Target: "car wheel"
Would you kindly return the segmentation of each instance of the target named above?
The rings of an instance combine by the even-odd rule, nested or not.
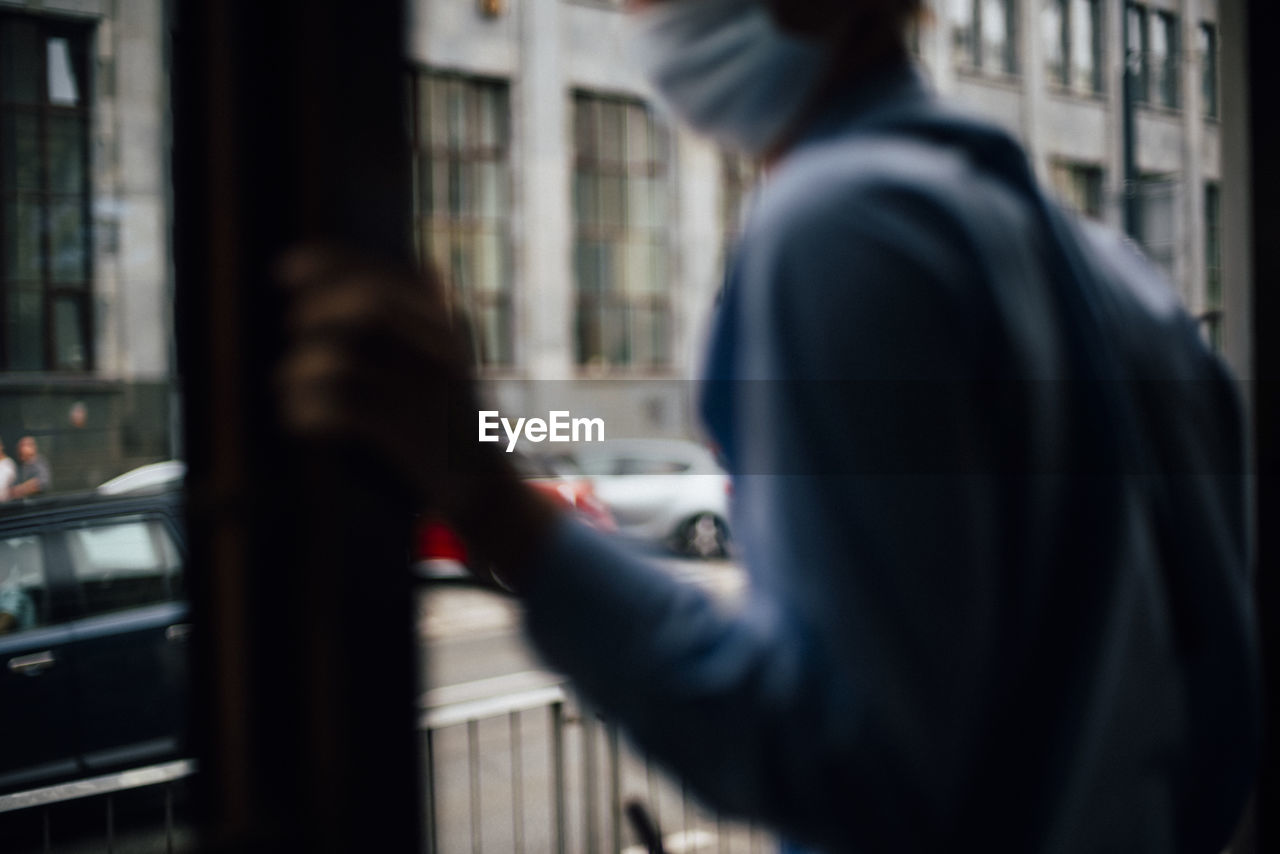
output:
[[[682,524],[677,533],[676,542],[677,549],[682,553],[691,557],[706,559],[721,557],[727,555],[728,531],[726,524],[716,514],[707,512],[696,515]]]

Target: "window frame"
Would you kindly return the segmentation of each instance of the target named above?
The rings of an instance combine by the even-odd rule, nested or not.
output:
[[[468,74],[417,64],[409,66],[406,85],[406,117],[412,174],[412,242],[419,264],[434,264],[445,285],[445,296],[456,319],[465,318],[467,335],[479,368],[489,373],[516,370],[520,359],[517,351],[514,240],[510,203],[514,197],[513,122],[510,81],[502,78]],[[477,284],[469,288],[456,281],[455,261],[462,245],[480,236],[497,236],[499,280],[492,288]],[[431,85],[464,88],[464,133],[447,126],[443,145],[425,131],[431,119],[422,112],[424,88]],[[491,220],[477,213],[477,186],[463,188],[460,175],[482,164],[494,164],[499,168],[500,214]],[[446,211],[436,211],[432,200],[423,198],[424,162],[434,169],[442,164],[449,180],[445,189]],[[494,145],[486,145],[477,135],[486,118],[478,113],[479,95],[486,89],[500,101]],[[443,232],[449,251],[445,258],[436,253],[428,233]],[[459,175],[458,192],[474,197],[454,211],[452,178]],[[496,314],[499,331],[495,337],[484,334],[490,313]]]
[[[65,573],[71,596],[76,605],[77,621],[125,613],[151,607],[184,603],[186,599],[185,584],[186,559],[181,540],[163,515],[152,512],[131,512],[81,519],[51,531],[66,563]],[[164,558],[166,549],[156,542],[157,532],[163,537],[176,562],[157,573],[126,573],[120,578],[131,579],[153,575],[162,579],[165,594],[163,598],[106,609],[91,609],[85,587],[86,575],[82,575],[81,551],[85,546],[75,543],[75,536],[81,532],[121,527],[141,524],[156,550],[158,558]]]
[[[666,375],[676,366],[675,303],[673,288],[675,245],[669,228],[676,211],[675,144],[674,131],[663,123],[649,104],[631,96],[580,88],[570,90],[572,227],[573,241],[573,363],[577,371],[592,374]],[[646,239],[658,252],[651,256],[651,275],[658,276],[657,258],[661,257],[667,273],[665,281],[639,292],[633,291],[622,268],[626,246],[643,244]],[[613,248],[605,256],[618,259],[609,270],[601,269],[598,289],[584,286],[581,268],[589,244]],[[658,202],[651,197],[650,224],[639,226],[631,220],[631,190],[637,177],[651,181]],[[616,110],[621,117],[619,146],[620,158],[611,159],[606,144],[605,126],[601,124],[602,108]],[[638,112],[645,117],[646,159],[634,161],[628,149],[631,139],[630,118]],[[636,360],[637,312],[644,312],[651,320],[648,361]],[[605,182],[616,180],[621,191],[617,204],[620,220],[612,223],[605,215],[604,190]],[[581,191],[584,176],[596,179],[591,201],[594,216],[583,216]],[[584,146],[583,108],[591,109],[590,146]],[[621,348],[622,356],[616,359],[609,352],[615,342]],[[591,334],[599,345],[589,349]]]
[[[1149,34],[1150,11],[1143,3],[1127,3],[1125,13],[1128,17],[1129,44],[1124,45],[1126,69],[1130,60],[1130,52],[1137,50],[1136,69],[1133,75],[1133,100],[1136,105],[1151,105],[1150,43]]]
[[[1198,57],[1200,64],[1200,76],[1203,118],[1217,120],[1220,115],[1219,35],[1216,23],[1209,21],[1201,21],[1197,29],[1198,37],[1202,40],[1198,47]],[[1204,43],[1207,36],[1207,45]]]
[[[1012,0],[951,0],[950,24],[952,33],[953,59],[956,65],[963,70],[979,73],[994,78],[1016,79],[1020,77],[1022,59],[1019,47],[1019,17],[1022,5]],[[987,62],[984,11],[987,2],[998,2],[1003,9],[1004,25],[1003,56],[998,68],[992,68]],[[963,21],[956,14],[958,9],[964,9]]]
[[[1057,198],[1064,206],[1085,218],[1100,222],[1105,221],[1106,211],[1106,173],[1105,164],[1098,162],[1073,160],[1065,158],[1054,158],[1050,164],[1050,185],[1053,189]],[[1075,194],[1080,183],[1083,187],[1083,194],[1086,198],[1084,206],[1076,206],[1074,198],[1068,198],[1059,179],[1071,182],[1071,195]]]
[[[0,28],[21,22],[35,27],[40,47],[36,102],[27,104],[5,99],[3,81],[5,68],[0,64],[0,123],[25,114],[36,119],[38,189],[21,189],[4,184],[0,173],[0,330],[4,331],[5,346],[0,348],[0,373],[31,374],[89,374],[97,371],[95,300],[96,268],[93,219],[94,189],[92,152],[96,85],[92,55],[96,31],[93,23],[15,11],[0,11]],[[34,200],[39,221],[38,278],[29,280],[8,275],[7,243],[10,226],[7,212],[24,198]],[[60,201],[79,201],[81,272],[79,280],[62,281],[54,275],[53,212]],[[54,189],[50,147],[50,128],[57,117],[71,118],[77,123],[80,181],[76,192]],[[21,290],[38,292],[40,308],[40,354],[38,367],[23,365],[15,349],[18,345],[10,335],[11,301]],[[67,39],[72,67],[81,88],[77,105],[52,104],[48,88],[50,40]],[[77,306],[74,331],[83,353],[77,362],[61,361],[58,306],[69,301]]]
[[[1165,43],[1165,50],[1160,66],[1154,99],[1150,102],[1153,106],[1172,111],[1180,110],[1182,105],[1182,86],[1180,76],[1181,38],[1180,19],[1177,13],[1162,9],[1154,9],[1149,17],[1149,26],[1155,27],[1162,33]],[[1151,41],[1147,41],[1149,51]]]
[[[1052,40],[1061,54],[1061,63],[1058,67],[1047,59],[1045,63],[1046,76],[1054,87],[1061,92],[1092,97],[1103,97],[1106,91],[1104,70],[1105,56],[1104,20],[1101,0],[1043,0],[1041,16],[1049,9],[1056,9],[1058,18],[1056,37]],[[1091,65],[1088,84],[1084,86],[1078,85],[1076,57],[1077,13],[1082,3],[1089,9]],[[1040,36],[1043,40],[1051,34],[1043,27]]]

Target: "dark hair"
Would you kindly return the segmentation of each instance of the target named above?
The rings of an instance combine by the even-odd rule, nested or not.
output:
[[[765,0],[765,4],[780,28],[801,37],[824,42],[831,48],[831,59],[827,70],[809,95],[799,117],[774,150],[785,149],[831,95],[850,80],[877,68],[907,59],[906,31],[909,24],[924,14],[923,0]]]
[[[923,0],[765,0],[777,24],[785,30],[808,37],[828,39],[847,29],[851,22],[859,22],[865,32],[866,25],[875,25],[877,39],[900,42],[907,23],[923,11]]]

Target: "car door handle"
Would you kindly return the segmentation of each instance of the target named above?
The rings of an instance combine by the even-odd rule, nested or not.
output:
[[[185,640],[191,633],[193,627],[189,624],[173,624],[166,628],[165,635],[166,640],[173,641]]]
[[[51,650],[13,658],[8,661],[8,667],[11,672],[31,676],[37,675],[50,668],[56,663],[56,658]]]

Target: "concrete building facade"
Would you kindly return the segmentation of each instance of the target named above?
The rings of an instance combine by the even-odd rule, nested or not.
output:
[[[751,164],[671,125],[628,60],[625,21],[617,0],[410,0],[406,46],[416,243],[444,273],[459,313],[467,316],[487,383],[502,410],[533,417],[555,408],[606,419],[609,435],[694,435],[691,386],[738,213],[755,174]],[[12,447],[20,434],[40,437],[63,487],[87,486],[139,463],[179,454],[173,370],[166,5],[162,0],[0,0],[0,363],[0,436]],[[1224,283],[1223,235],[1221,114],[1234,95],[1218,83],[1221,35],[1217,0],[928,0],[930,18],[913,36],[915,56],[938,90],[1008,128],[1024,142],[1040,177],[1081,212],[1120,228],[1129,196],[1141,201],[1140,238],[1217,344],[1247,373],[1247,294]],[[1135,182],[1126,182],[1122,75],[1127,55],[1136,70]],[[75,125],[73,151],[58,155],[58,127]]]
[[[591,275],[582,269],[583,211],[580,183],[584,152],[581,112],[591,96],[639,105],[652,103],[650,92],[629,64],[621,4],[588,0],[495,0],[491,2],[415,0],[408,51],[416,75],[449,75],[502,88],[509,108],[509,195],[505,201],[510,316],[505,327],[513,344],[506,358],[483,369],[504,409],[532,415],[553,406],[606,415],[613,434],[686,435],[694,431],[686,378],[694,375],[740,193],[732,158],[648,110],[670,139],[666,172],[670,196],[664,215],[669,359],[630,365],[625,357],[596,359],[583,351],[582,291]],[[915,57],[941,93],[1008,128],[1025,144],[1040,178],[1070,206],[1122,229],[1126,198],[1136,196],[1140,213],[1137,236],[1216,344],[1226,348],[1221,253],[1219,30],[1217,0],[929,0],[929,18],[913,36]],[[1137,181],[1126,181],[1122,72],[1127,56],[1135,71],[1134,146]],[[627,274],[606,271],[605,288],[627,289]],[[1125,15],[1129,15],[1131,51],[1124,50]]]
[[[171,232],[169,162],[168,24],[163,0],[0,0],[0,234],[0,318],[0,433],[11,454],[19,436],[34,435],[53,467],[55,489],[89,487],[134,465],[174,455]]]

